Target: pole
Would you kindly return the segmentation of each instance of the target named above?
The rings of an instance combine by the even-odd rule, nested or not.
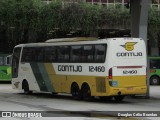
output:
[[[132,22],[132,28],[131,33],[132,31],[132,37],[136,37],[143,38],[145,42],[146,46],[147,49],[147,35],[148,19],[148,15],[149,3],[151,3],[150,0],[131,0],[131,14],[132,18],[131,16]],[[150,96],[149,91],[150,93],[150,86],[149,88],[150,84],[149,77],[148,75],[150,74],[147,74],[147,89],[146,98],[149,98]],[[149,73],[149,67],[148,54],[147,56],[147,73]],[[148,53],[148,51],[146,48],[147,55]]]

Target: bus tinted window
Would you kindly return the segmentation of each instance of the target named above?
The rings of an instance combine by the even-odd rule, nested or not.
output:
[[[64,46],[57,46],[39,47],[24,47],[23,50],[22,58],[22,62],[65,62],[63,63],[68,62],[76,63],[78,62],[83,63],[87,63],[91,62],[92,63],[100,63],[105,61],[105,59],[106,49],[107,45],[101,44],[97,45],[82,45]]]
[[[106,45],[95,45],[95,62],[104,62],[105,60],[106,49]]]
[[[69,46],[59,46],[58,49],[58,62],[69,62],[69,55],[70,51],[69,50]]]
[[[150,62],[150,68],[153,69],[160,69],[160,60],[155,60],[151,59]]]
[[[45,47],[45,62],[56,62],[57,54],[56,55],[57,51],[56,53],[56,47],[48,46],[50,47]]]
[[[71,46],[71,62],[81,62],[81,56],[82,50],[82,46]]]
[[[22,60],[20,61],[25,62],[33,62],[34,61],[34,57],[35,55],[33,49],[35,49],[30,47],[27,47],[23,48]]]
[[[39,62],[44,62],[44,49],[42,47],[33,48],[36,49],[33,51],[36,51],[32,53],[35,53],[35,60],[32,61]],[[32,56],[33,56],[33,55],[32,54]]]
[[[24,48],[23,49],[22,60],[20,61],[25,62],[44,62],[44,51],[43,47],[34,47],[36,48],[30,47],[26,47]]]
[[[82,56],[82,62],[94,62],[94,46],[92,45],[86,45],[83,47]]]

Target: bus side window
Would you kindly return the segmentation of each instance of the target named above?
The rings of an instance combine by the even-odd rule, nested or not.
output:
[[[23,50],[22,56],[22,60],[20,61],[25,62],[31,62],[32,58],[31,53],[32,55],[32,49],[28,47],[24,47]]]
[[[34,62],[35,61],[34,58],[35,57],[33,49],[35,48],[28,47],[24,47],[23,49],[22,60],[20,61],[25,62]]]
[[[82,56],[82,62],[94,62],[94,46],[92,45],[86,45],[83,47]]]
[[[82,46],[71,46],[71,62],[81,62],[82,50]]]
[[[37,62],[44,62],[44,51],[43,47],[38,47],[33,49],[36,51],[31,53],[35,53],[36,54],[31,56],[35,58],[32,59],[36,59],[32,61]]]
[[[104,62],[105,60],[106,49],[106,45],[95,45],[95,61],[98,62]]]
[[[58,62],[69,62],[69,55],[70,51],[69,46],[60,46],[56,48],[58,48],[57,52],[58,50],[57,54],[58,52]]]
[[[50,47],[45,47],[45,62],[50,62],[48,63],[55,62],[56,62],[57,54],[56,46],[48,46]]]

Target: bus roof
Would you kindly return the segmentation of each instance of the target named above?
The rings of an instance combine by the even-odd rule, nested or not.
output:
[[[41,43],[33,43],[21,44],[14,46],[17,47],[25,46],[28,47],[26,46],[30,47],[28,46],[32,47],[37,46],[38,48],[38,46],[53,45],[53,44],[56,45],[66,45],[81,44],[93,44],[102,43],[106,43],[106,41],[110,41],[115,40],[113,41],[118,40],[143,40],[140,38],[127,38],[129,37],[125,38],[127,37],[123,38],[125,37],[121,38],[108,38],[100,39],[92,37],[78,37],[76,38],[65,38],[55,39],[51,39]]]
[[[61,42],[74,42],[83,41],[87,41],[98,40],[98,38],[94,37],[76,37],[74,38],[65,38],[51,39],[44,42],[50,43]]]

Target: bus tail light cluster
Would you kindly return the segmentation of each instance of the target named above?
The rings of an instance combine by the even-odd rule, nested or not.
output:
[[[110,68],[108,72],[109,84],[111,87],[112,85],[112,68]]]
[[[108,74],[109,79],[112,79],[112,68],[110,68]]]

